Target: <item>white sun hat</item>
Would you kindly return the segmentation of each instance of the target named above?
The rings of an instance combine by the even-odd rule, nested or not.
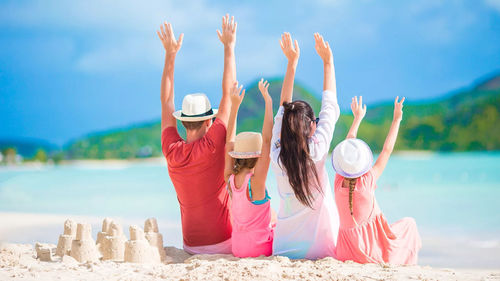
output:
[[[252,132],[240,132],[236,137],[233,151],[228,152],[229,155],[234,158],[240,159],[255,158],[260,157],[261,153],[262,143],[262,136],[260,133]]]
[[[175,111],[172,116],[181,121],[189,121],[193,122],[206,120],[215,117],[219,109],[212,109],[210,102],[207,96],[203,93],[195,93],[186,95],[183,99],[182,106],[182,110]]]
[[[356,178],[368,172],[372,166],[373,162],[373,155],[371,150],[365,142],[359,139],[351,138],[343,141],[336,146],[332,155],[332,164],[335,171],[340,175],[347,178]]]

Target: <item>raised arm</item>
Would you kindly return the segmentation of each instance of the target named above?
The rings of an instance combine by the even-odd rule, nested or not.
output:
[[[273,118],[272,99],[268,91],[269,83],[261,79],[259,83],[259,89],[264,99],[265,103],[265,112],[262,130],[262,141],[261,155],[257,162],[255,167],[255,171],[254,175],[252,179],[252,184],[253,200],[261,200],[265,198],[265,182],[267,177],[270,161],[270,149],[271,143],[273,122]]]
[[[333,56],[328,42],[324,41],[322,36],[316,33],[314,34],[316,51],[322,60],[324,68],[324,90],[322,94],[322,98],[321,109],[319,115],[319,122],[317,123],[314,135],[317,140],[310,149],[310,156],[313,161],[318,161],[324,157],[328,153],[333,136],[335,125],[338,120],[340,114],[340,110],[338,106],[333,69]]]
[[[286,73],[283,82],[281,93],[280,105],[283,105],[283,102],[292,102],[294,79],[299,58],[300,54],[300,49],[297,40],[294,41],[294,44],[292,44],[292,39],[290,33],[286,32],[282,36],[280,43],[281,48],[288,60]]]
[[[230,18],[228,14],[222,18],[222,32],[217,30],[218,37],[224,46],[224,67],[222,83],[222,96],[217,117],[226,124],[228,123],[229,113],[231,104],[230,97],[230,93],[233,85],[236,81],[236,70],[234,49],[236,40],[236,36],[237,24],[234,20],[234,16]]]
[[[358,99],[356,95],[353,99],[352,97],[351,109],[353,113],[354,117],[352,124],[348,133],[346,139],[352,138],[356,138],[359,126],[366,113],[366,105],[362,105],[362,96],[360,96],[358,104]]]
[[[397,96],[394,103],[394,114],[393,121],[389,130],[389,132],[386,138],[383,149],[379,155],[378,159],[373,167],[373,172],[375,179],[378,179],[384,170],[394,147],[396,141],[403,112],[402,109],[405,98],[403,97],[399,103]]]
[[[175,109],[174,102],[174,68],[176,55],[182,45],[184,34],[180,34],[178,41],[175,38],[171,24],[165,22],[157,33],[166,51],[164,67],[161,84],[161,104],[162,108],[161,131],[168,127],[176,127],[176,120],[172,115]]]
[[[324,76],[323,91],[328,91],[326,90],[333,92],[336,96],[336,88],[335,73],[332,52],[329,43],[324,41],[323,37],[318,33],[314,33],[315,43],[315,47],[316,51],[323,61],[324,69]]]
[[[238,83],[236,81],[231,88],[230,97],[231,106],[230,111],[227,130],[226,137],[226,143],[225,166],[225,170],[224,174],[226,183],[228,181],[229,177],[232,173],[232,169],[234,165],[234,159],[227,153],[233,150],[236,132],[237,114],[240,106],[245,94],[245,90],[242,91],[242,86],[238,87]]]

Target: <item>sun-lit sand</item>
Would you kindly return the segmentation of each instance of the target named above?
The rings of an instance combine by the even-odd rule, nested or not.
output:
[[[416,266],[401,266],[370,264],[363,265],[350,262],[340,262],[331,258],[327,258],[315,261],[303,260],[291,260],[282,256],[239,259],[229,255],[199,255],[191,256],[183,251],[172,247],[165,248],[168,259],[162,264],[141,264],[106,261],[79,263],[67,256],[63,257],[62,261],[44,262],[35,259],[36,254],[30,244],[1,244],[0,249],[0,280],[20,279],[25,280],[154,280],[158,279],[171,280],[500,280],[500,270],[471,270],[467,271]]]
[[[39,232],[41,237],[48,237],[41,234],[49,227],[55,227],[62,232],[64,220],[62,215],[51,215],[11,213],[0,213],[2,224],[0,228],[0,250],[0,280],[155,280],[159,279],[170,280],[500,280],[500,269],[459,269],[435,268],[427,266],[404,266],[369,264],[363,265],[352,262],[340,262],[332,258],[327,258],[315,261],[305,260],[291,260],[282,256],[240,259],[229,255],[198,255],[192,256],[175,247],[165,247],[163,263],[135,263],[108,261],[92,261],[80,263],[68,255],[62,257],[54,256],[52,262],[39,261],[33,244],[15,244],[5,241],[5,237],[16,240],[12,234],[19,235],[28,232]],[[91,217],[73,217],[77,221],[91,223],[95,226],[101,223],[102,219]],[[40,238],[40,242],[47,242]]]

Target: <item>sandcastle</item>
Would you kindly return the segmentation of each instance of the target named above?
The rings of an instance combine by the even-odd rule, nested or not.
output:
[[[99,250],[100,246],[98,245],[102,245],[103,241],[104,241],[104,237],[108,235],[109,228],[112,221],[110,218],[105,218],[103,221],[102,227],[101,231],[97,233],[96,245],[97,244]]]
[[[150,245],[150,243],[146,239],[143,230],[139,227],[135,225],[131,225],[129,229],[130,233],[130,240],[125,243],[125,253],[124,258],[125,262],[140,263],[158,263],[161,261],[159,252],[157,248]]]
[[[150,218],[146,220],[144,226],[145,232],[139,227],[135,225],[129,226],[130,238],[129,242],[123,232],[121,225],[109,218],[104,218],[102,226],[102,230],[98,232],[96,242],[92,239],[92,232],[91,225],[87,223],[77,223],[73,220],[69,219],[64,222],[64,232],[59,237],[57,246],[50,244],[37,243],[35,247],[37,254],[37,258],[43,261],[80,262],[97,262],[101,259],[119,262],[123,261],[135,263],[157,263],[167,261],[167,256],[163,244],[163,236],[159,232],[157,222],[155,218]]]
[[[35,250],[37,254],[37,259],[39,259],[42,261],[54,261],[53,257],[54,251],[56,247],[52,244],[42,243],[37,242],[35,245]]]
[[[87,223],[79,223],[77,226],[77,232],[75,240],[73,240],[71,247],[70,254],[73,258],[79,262],[95,262],[99,261],[99,254],[95,243],[91,235],[91,225]]]
[[[166,255],[165,251],[163,247],[163,238],[162,234],[159,233],[158,226],[157,222],[155,218],[150,218],[145,221],[144,229],[145,233],[145,236],[148,241],[150,245],[157,248],[160,256],[161,261],[165,261],[166,257]]]
[[[126,239],[123,233],[121,225],[113,221],[112,221],[109,226],[107,234],[103,239],[101,250],[103,260],[122,261],[124,260],[125,246]]]
[[[72,242],[76,237],[77,228],[77,224],[73,220],[69,219],[65,221],[64,226],[64,230],[63,234],[59,236],[59,238],[56,251],[56,255],[61,257],[65,255],[69,255],[70,253]]]
[[[120,225],[109,218],[104,218],[102,226],[102,230],[97,234],[96,245],[98,250],[101,255],[103,260],[123,261],[124,257],[124,244],[127,240],[124,234]]]

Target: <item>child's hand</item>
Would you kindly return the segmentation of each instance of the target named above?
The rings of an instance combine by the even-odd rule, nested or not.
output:
[[[364,106],[362,103],[362,97],[361,95],[359,99],[359,103],[358,104],[358,99],[356,95],[353,99],[352,97],[351,109],[355,118],[361,119],[364,118],[364,117],[366,113],[366,103]]]
[[[297,40],[294,41],[294,44],[292,44],[292,39],[290,33],[286,32],[284,33],[283,33],[281,37],[280,44],[282,50],[285,55],[290,62],[298,62],[298,61],[300,54],[300,49]]]
[[[242,90],[243,85],[242,85],[238,87],[238,82],[235,82],[231,90],[230,97],[232,103],[232,107],[238,108],[240,105],[243,99],[245,94],[245,90],[244,89]]]
[[[174,55],[178,52],[182,45],[184,35],[185,34],[181,33],[178,39],[176,41],[173,31],[172,25],[169,23],[165,22],[164,25],[160,25],[160,29],[157,33],[168,55],[172,54]]]
[[[333,61],[333,57],[331,49],[328,42],[325,42],[323,38],[319,33],[315,33],[314,35],[315,41],[315,47],[316,51],[318,54],[322,59],[324,63],[332,63]]]
[[[393,119],[396,120],[400,121],[402,120],[403,110],[403,103],[405,99],[405,97],[402,98],[400,102],[398,102],[399,96],[397,96],[394,103],[394,115]]]
[[[217,32],[218,36],[220,40],[224,45],[225,46],[230,47],[234,47],[236,39],[236,36],[237,24],[234,20],[234,16],[232,16],[230,20],[229,15],[230,14],[225,14],[227,15],[222,18],[222,29],[221,27],[222,32],[221,33],[218,29]]]
[[[269,83],[266,79],[265,81],[263,78],[259,81],[258,87],[265,101],[267,102],[272,100],[270,95],[268,91]]]

